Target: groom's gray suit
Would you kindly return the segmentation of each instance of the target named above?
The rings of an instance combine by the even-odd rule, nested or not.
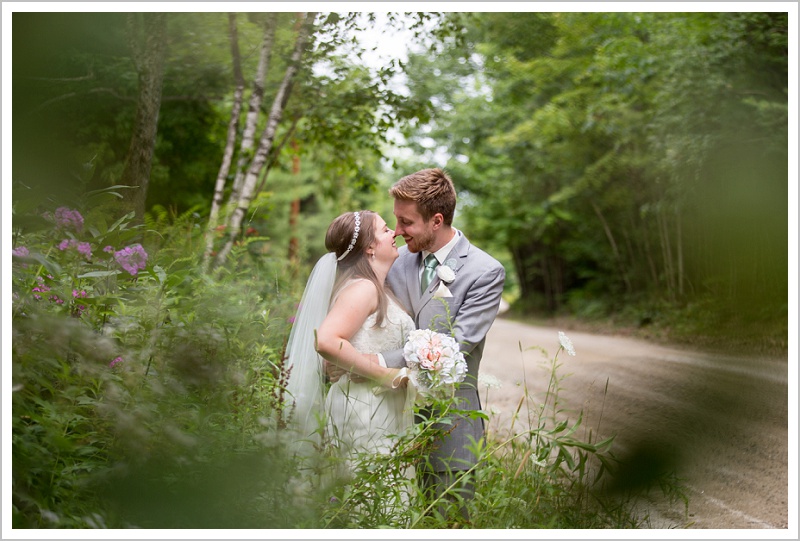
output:
[[[450,317],[455,326],[455,339],[459,343],[468,365],[467,378],[456,394],[458,400],[457,409],[476,410],[481,408],[477,385],[477,381],[486,335],[497,315],[504,285],[505,273],[503,266],[488,254],[470,243],[466,237],[457,231],[460,238],[443,263],[455,271],[455,279],[446,285],[452,297],[433,297],[442,282],[436,275],[425,291],[420,294],[420,271],[422,267],[422,253],[410,253],[405,245],[399,249],[399,255],[388,275],[387,282],[398,299],[412,314],[418,328],[429,328],[441,331],[447,331],[446,316],[447,309],[440,300],[449,306]],[[433,471],[442,472],[469,469],[477,460],[469,448],[473,440],[478,441],[484,434],[483,419],[469,419],[461,415],[454,419],[455,427],[439,441],[429,460]],[[388,366],[399,368],[406,365],[401,350],[382,353]],[[451,425],[442,425],[444,432],[450,430]]]

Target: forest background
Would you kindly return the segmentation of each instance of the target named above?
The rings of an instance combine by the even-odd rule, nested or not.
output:
[[[22,525],[87,521],[68,499],[85,475],[116,453],[151,452],[158,441],[180,446],[199,423],[215,424],[210,412],[239,406],[239,438],[253,438],[264,417],[280,421],[280,355],[306,276],[323,250],[324,231],[336,215],[357,208],[373,208],[392,223],[388,185],[405,174],[434,165],[450,171],[460,195],[456,226],[506,266],[510,317],[717,349],[782,354],[789,349],[790,188],[789,13],[780,10],[749,12],[430,12],[381,16],[388,28],[404,26],[409,54],[378,66],[362,61],[358,36],[377,24],[368,13],[85,12],[12,13],[11,227],[4,230],[13,280],[3,280],[13,328],[14,517]],[[177,405],[158,401],[177,387],[193,414],[165,426],[161,419]],[[145,393],[132,379],[142,375],[169,378]]]

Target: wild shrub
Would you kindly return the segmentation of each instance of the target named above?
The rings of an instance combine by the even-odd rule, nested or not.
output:
[[[187,246],[198,244],[190,213],[156,232],[132,225],[130,214],[112,222],[94,211],[90,220],[75,208],[59,207],[20,218],[14,234],[12,281],[13,398],[12,403],[14,527],[79,527],[140,526],[130,518],[148,514],[131,512],[138,506],[149,510],[155,502],[142,488],[139,498],[117,488],[128,486],[133,477],[152,488],[185,485],[190,478],[207,475],[207,464],[218,464],[220,473],[255,449],[265,455],[257,439],[280,400],[278,380],[283,337],[289,324],[290,299],[282,297],[282,276],[274,269],[250,267],[245,272],[234,269],[212,276],[199,274],[196,255]],[[170,528],[179,520],[157,520],[153,514],[145,521]]]
[[[14,528],[582,528],[642,527],[642,520],[632,512],[632,501],[604,495],[598,484],[615,473],[610,441],[583,441],[577,434],[582,421],[565,418],[559,404],[558,352],[550,361],[550,386],[544,399],[528,398],[528,424],[516,432],[473,444],[480,465],[473,472],[479,490],[467,504],[470,520],[441,516],[439,502],[423,502],[411,471],[424,460],[433,437],[433,424],[446,425],[452,410],[444,404],[439,415],[399,438],[392,454],[364,456],[347,475],[338,475],[338,458],[329,451],[309,465],[287,453],[285,422],[292,413],[285,408],[284,342],[290,328],[298,286],[279,259],[253,255],[244,241],[234,253],[232,264],[208,273],[199,271],[200,231],[193,213],[172,217],[159,213],[134,226],[129,215],[112,221],[96,209],[85,215],[78,208],[58,207],[15,216],[12,268],[12,515]],[[444,494],[458,501],[460,486],[452,486]],[[663,486],[681,496],[674,482]],[[490,412],[476,412],[488,421]]]

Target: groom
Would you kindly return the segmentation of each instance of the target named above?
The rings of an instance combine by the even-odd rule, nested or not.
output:
[[[399,300],[412,314],[418,327],[448,332],[448,314],[468,366],[467,376],[457,392],[455,408],[462,411],[472,411],[481,409],[477,385],[478,372],[487,334],[498,312],[504,285],[505,273],[503,266],[488,254],[470,243],[463,233],[452,226],[456,205],[456,193],[452,180],[443,170],[436,168],[421,170],[400,179],[388,190],[394,201],[394,214],[397,220],[395,234],[404,238],[406,245],[399,250],[399,256],[388,274],[387,282]],[[469,448],[484,436],[484,424],[482,419],[459,413],[451,416],[453,424],[437,425],[439,430],[427,467],[421,467],[423,489],[432,497],[437,497],[476,463],[477,457]],[[400,368],[406,365],[401,350],[381,352],[387,366]],[[457,485],[466,500],[474,495],[474,487],[469,476]],[[466,508],[461,506],[462,517],[468,519]]]

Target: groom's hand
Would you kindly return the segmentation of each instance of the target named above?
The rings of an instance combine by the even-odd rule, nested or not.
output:
[[[367,381],[369,379],[358,374],[352,373],[324,359],[324,369],[329,381],[333,383],[337,382],[344,374],[349,374],[351,381],[355,383],[362,383]]]
[[[326,360],[323,360],[324,364],[324,370],[327,377],[330,382],[335,383],[346,371],[334,364]]]

